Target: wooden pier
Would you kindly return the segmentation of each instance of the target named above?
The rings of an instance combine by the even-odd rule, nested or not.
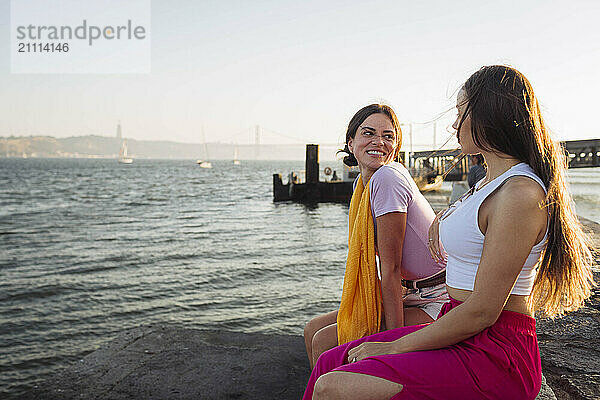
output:
[[[590,139],[588,140],[564,141],[560,143],[566,153],[568,162],[568,168],[579,168],[600,167],[600,139]],[[414,172],[429,168],[439,175],[443,175],[450,167],[461,153],[459,149],[451,150],[438,150],[414,152],[410,158],[410,165],[409,169],[414,176]],[[464,157],[444,178],[445,181],[461,181],[466,180],[471,165],[471,161],[469,157]]]
[[[274,201],[285,201],[290,200],[307,203],[326,202],[349,202],[352,195],[353,187],[353,182],[340,180],[336,181],[324,182],[319,180],[319,146],[315,144],[308,144],[306,147],[306,159],[305,163],[306,177],[306,182],[300,183],[294,173],[289,173],[287,185],[283,183],[281,174],[273,174],[273,191]]]
[[[409,158],[410,163],[407,167],[413,176],[419,175],[421,171],[428,170],[428,173],[433,173],[436,175],[444,175],[444,172],[450,170],[445,176],[443,180],[450,181],[459,181],[466,180],[470,166],[470,157],[464,157],[457,163],[453,169],[449,169],[456,161],[458,157],[462,154],[459,148],[449,150],[437,150],[413,152]]]
[[[284,184],[280,173],[273,174],[273,191],[274,201],[285,201],[289,200],[308,203],[323,202],[349,202],[352,195],[353,185],[353,180],[319,181],[319,145],[309,143],[306,147],[306,182],[300,182],[294,173],[289,173],[288,182]],[[410,156],[407,152],[399,152],[399,161],[403,162],[414,177],[421,175],[443,175],[448,170],[444,177],[444,181],[466,181],[471,164],[471,157],[461,157],[460,161],[456,162],[462,154],[458,149],[413,152]],[[600,139],[592,139],[588,140],[566,141],[560,143],[566,153],[569,168],[579,168],[600,167]],[[456,163],[454,169],[450,167]]]
[[[560,143],[563,147],[568,155],[569,168],[577,168],[600,167],[600,139],[590,139],[588,140],[566,141]]]

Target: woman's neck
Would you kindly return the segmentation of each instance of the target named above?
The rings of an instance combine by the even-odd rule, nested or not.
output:
[[[481,152],[484,158],[487,165],[487,170],[485,179],[484,184],[496,178],[501,175],[512,167],[520,163],[518,159],[505,155],[500,155],[493,153]]]
[[[361,167],[359,164],[360,175],[364,186],[366,186],[368,182],[376,170],[372,170],[368,168],[364,167]]]

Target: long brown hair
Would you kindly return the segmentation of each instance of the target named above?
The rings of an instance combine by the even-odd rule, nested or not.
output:
[[[357,111],[350,121],[347,129],[345,145],[344,149],[337,151],[347,153],[348,155],[344,157],[343,162],[350,167],[358,165],[358,162],[348,147],[349,140],[354,138],[359,127],[370,115],[379,113],[387,116],[390,120],[395,130],[397,146],[395,151],[394,158],[395,160],[397,158],[402,142],[402,133],[399,121],[394,111],[389,105],[375,103],[366,106]]]
[[[542,258],[538,265],[537,274],[529,301],[531,307],[542,312],[547,316],[553,317],[579,308],[590,295],[591,287],[595,285],[591,269],[592,259],[590,251],[590,242],[574,212],[572,198],[566,186],[565,171],[567,166],[564,152],[558,143],[552,141],[541,115],[539,105],[530,83],[523,74],[511,67],[494,65],[483,67],[469,78],[464,85],[467,101],[466,110],[459,125],[469,114],[471,123],[471,131],[475,145],[483,150],[502,153],[529,164],[546,186],[547,194],[544,206],[548,208],[548,239]]]

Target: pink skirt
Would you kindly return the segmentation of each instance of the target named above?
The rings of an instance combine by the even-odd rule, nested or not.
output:
[[[495,324],[474,336],[454,345],[434,350],[370,357],[355,363],[347,364],[348,350],[366,341],[389,342],[422,328],[427,325],[409,326],[386,331],[339,346],[322,354],[312,372],[303,399],[311,400],[315,382],[322,375],[332,371],[343,371],[365,374],[389,380],[403,385],[403,390],[391,399],[535,399],[541,387],[541,365],[534,318],[519,313],[503,310]],[[440,317],[462,303],[452,298],[441,310]]]

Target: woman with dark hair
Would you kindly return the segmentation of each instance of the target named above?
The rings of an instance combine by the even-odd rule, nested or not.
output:
[[[443,258],[439,240],[447,254],[447,288],[451,299],[443,308],[437,320],[427,325],[400,328],[370,336],[335,348],[323,354],[313,370],[304,399],[415,399],[419,398],[468,399],[535,399],[541,385],[541,367],[534,315],[536,311],[551,317],[579,308],[589,295],[593,280],[589,244],[573,211],[571,198],[565,183],[565,159],[558,145],[551,140],[540,113],[540,108],[529,81],[519,72],[507,66],[487,66],[470,76],[459,93],[457,101],[458,116],[454,126],[464,154],[482,153],[488,167],[486,177],[460,199],[436,218],[429,231],[430,251],[435,260]]]
[[[351,120],[347,130],[344,162],[350,166],[359,166],[360,174],[356,180],[349,212],[349,247],[340,309],[315,318],[307,324],[304,334],[307,353],[312,367],[321,353],[336,346],[383,330],[433,321],[448,298],[445,288],[445,261],[430,258],[427,239],[428,229],[435,216],[429,204],[421,194],[405,167],[396,160],[402,140],[400,125],[392,107],[379,104],[371,104],[358,111]]]

